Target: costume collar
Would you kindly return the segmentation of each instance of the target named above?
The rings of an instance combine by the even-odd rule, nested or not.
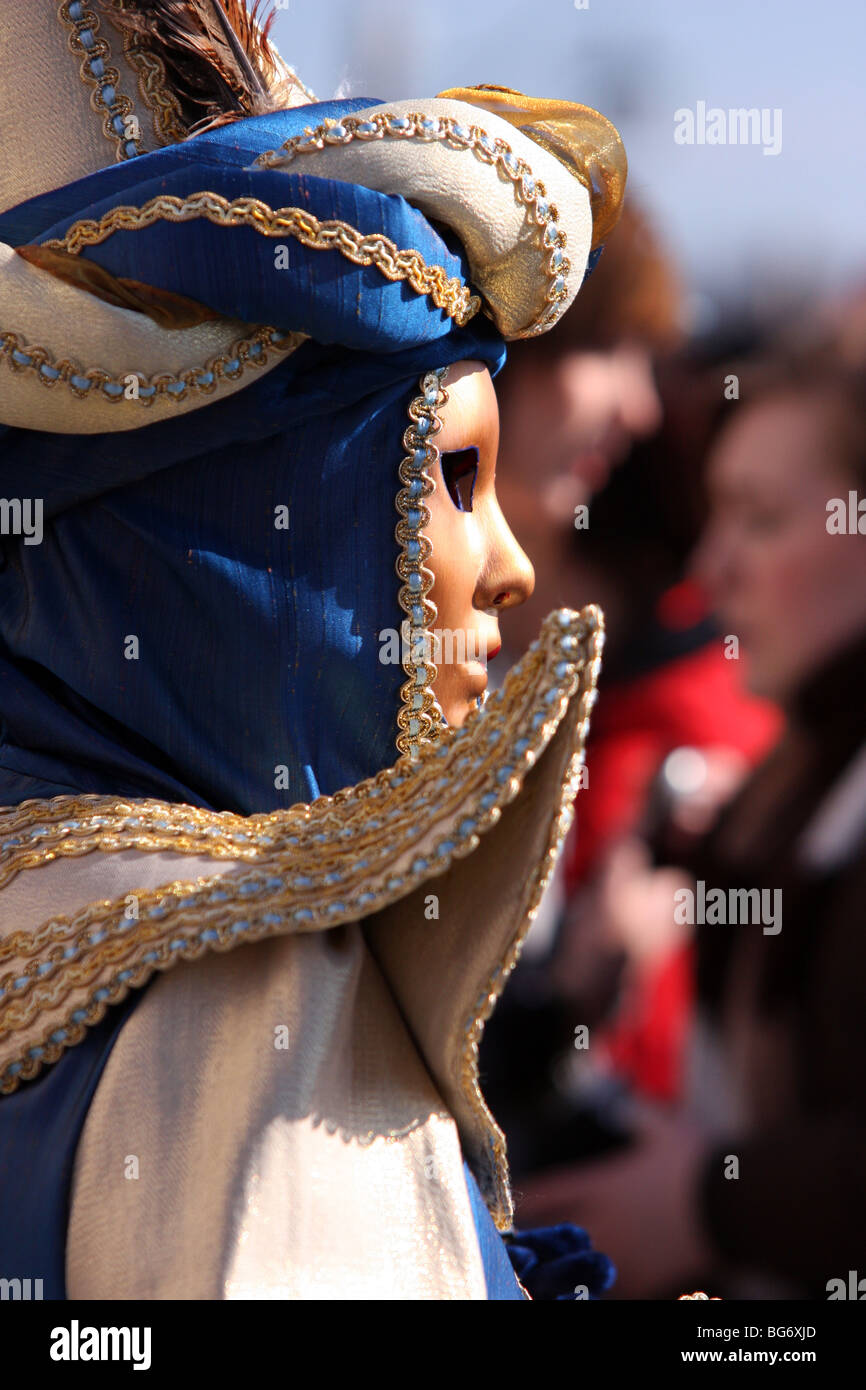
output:
[[[478,1084],[477,1051],[483,1027],[516,960],[570,821],[599,666],[602,637],[600,613],[591,609],[553,613],[532,648],[482,709],[472,712],[465,725],[358,785],[286,811],[243,817],[164,802],[86,796],[32,800],[0,815],[0,1076],[0,1090],[12,1091],[81,1040],[112,1004],[177,962],[282,934],[323,930],[360,921],[379,964],[461,1132],[487,1201],[503,1228],[512,1221],[504,1142],[484,1103]],[[424,898],[433,890],[440,899],[434,921],[424,914]],[[106,880],[120,890],[105,898]]]

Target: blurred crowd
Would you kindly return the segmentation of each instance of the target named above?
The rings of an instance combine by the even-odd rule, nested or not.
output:
[[[489,1103],[508,1139],[519,1227],[569,1221],[584,1226],[619,1269],[613,1298],[670,1298],[697,1288],[725,1298],[823,1298],[853,1270],[866,1281],[866,351],[866,294],[815,309],[806,322],[733,327],[711,339],[689,337],[675,269],[641,210],[629,207],[575,305],[554,330],[527,346],[515,342],[497,382],[502,424],[496,488],[505,514],[536,569],[536,592],[504,625],[505,660],[519,656],[551,608],[598,603],[605,612],[608,637],[577,817],[508,990],[484,1036],[481,1067]]]

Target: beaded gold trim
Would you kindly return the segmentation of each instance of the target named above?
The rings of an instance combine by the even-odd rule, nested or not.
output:
[[[254,162],[259,167],[282,168],[298,156],[357,141],[363,144],[388,138],[442,141],[452,148],[471,151],[474,156],[512,181],[518,199],[526,208],[527,218],[539,228],[539,253],[542,270],[547,279],[546,306],[536,320],[518,335],[522,338],[536,336],[548,330],[560,317],[569,295],[568,280],[571,264],[565,255],[567,235],[558,225],[558,209],[548,202],[544,183],[534,177],[530,164],[515,154],[508,143],[499,137],[494,138],[482,127],[474,124],[468,127],[451,117],[430,117],[420,111],[398,116],[391,112],[380,112],[367,119],[349,116],[338,121],[330,120],[284,142],[280,149],[263,152]],[[485,306],[485,315],[492,316]]]
[[[403,486],[395,499],[400,518],[394,533],[402,548],[395,567],[402,582],[397,598],[407,617],[401,637],[404,669],[409,679],[400,688],[400,707],[397,717],[399,732],[396,741],[398,752],[414,757],[419,747],[436,741],[445,725],[441,709],[431,690],[438,674],[429,643],[429,633],[437,617],[437,607],[428,596],[435,577],[426,564],[432,554],[432,542],[423,534],[431,515],[423,500],[436,489],[428,471],[440,456],[433,439],[442,423],[438,413],[449,399],[443,385],[448,367],[426,373],[420,380],[422,394],[413,399],[408,409],[411,423],[402,434],[406,452],[398,471]]]
[[[122,162],[143,152],[140,140],[129,133],[128,118],[134,115],[134,106],[129,97],[120,92],[120,74],[117,68],[111,65],[111,50],[108,41],[99,33],[100,25],[98,16],[81,0],[63,0],[58,9],[58,17],[69,29],[68,42],[69,50],[81,60],[79,71],[82,82],[91,89],[90,102],[92,109],[103,118],[102,126],[105,137],[115,145],[116,159]]]
[[[266,366],[271,352],[290,353],[306,341],[305,335],[296,333],[282,334],[276,329],[264,326],[235,342],[227,351],[212,358],[202,367],[192,368],[178,374],[163,373],[149,377],[134,370],[114,375],[100,368],[83,368],[65,358],[56,360],[46,348],[26,344],[13,332],[0,332],[0,362],[6,362],[13,372],[35,372],[41,384],[49,388],[61,384],[82,400],[95,393],[108,402],[132,401],[146,407],[158,399],[179,402],[186,400],[190,394],[212,395],[221,380],[237,380],[249,368]],[[138,382],[135,394],[128,394],[132,378]]]
[[[579,739],[583,738],[597,676],[602,637],[600,614],[590,607],[579,614],[565,609],[547,618],[538,640],[484,707],[474,710],[460,729],[446,729],[437,747],[429,745],[354,787],[290,809],[245,817],[163,802],[88,795],[32,800],[0,813],[0,884],[5,885],[19,872],[95,851],[156,850],[240,861],[250,866],[227,874],[178,881],[136,893],[137,917],[127,917],[128,897],[92,902],[71,917],[59,915],[34,932],[13,931],[0,946],[0,1065],[0,1092],[9,1092],[56,1060],[133,988],[179,961],[276,935],[324,929],[364,918],[396,901],[473,850],[519,792],[525,776],[552,739],[575,693],[580,701]],[[463,1076],[475,1112],[491,1126],[477,1083],[477,1038],[491,1006],[488,994],[468,1028]],[[567,801],[577,787],[571,777],[564,786],[556,833],[564,834]],[[516,947],[503,965],[507,973],[516,958]],[[507,1205],[507,1173],[499,1174]]]
[[[579,689],[579,706],[572,751],[544,856],[536,871],[521,930],[502,959],[490,973],[465,1024],[461,1069],[461,1086],[487,1136],[486,1170],[481,1171],[480,1189],[500,1231],[508,1231],[513,1227],[514,1212],[509,1180],[505,1136],[486,1103],[480,1084],[479,1049],[485,1026],[491,1016],[512,972],[519,961],[523,946],[555,867],[556,862],[574,819],[574,801],[580,786],[580,771],[585,761],[585,745],[592,711],[597,698],[597,684],[604,641],[603,616],[595,606],[583,609],[580,618],[587,643],[587,665]],[[562,624],[565,610],[555,615]],[[567,654],[572,650],[568,641],[564,649]]]
[[[464,326],[480,308],[480,297],[472,295],[457,277],[448,277],[442,266],[428,266],[417,249],[399,249],[391,239],[380,233],[366,235],[339,219],[321,220],[305,209],[293,207],[276,209],[250,196],[229,201],[216,193],[204,191],[182,198],[167,195],[155,197],[141,207],[119,206],[106,213],[99,221],[84,219],[73,224],[62,238],[48,240],[43,245],[77,255],[86,247],[101,244],[117,232],[141,230],[163,220],[182,222],[203,217],[217,225],[231,227],[247,226],[266,237],[291,236],[312,250],[336,250],[353,263],[362,266],[374,265],[387,280],[408,282],[417,294],[426,294],[460,326]]]
[[[164,64],[158,54],[151,52],[140,35],[124,30],[122,36],[122,45],[124,54],[138,78],[139,89],[143,100],[152,116],[154,128],[160,145],[165,146],[185,140],[188,135],[188,129],[182,118],[180,103],[168,83]],[[121,12],[129,9],[129,0],[111,0],[112,7]]]

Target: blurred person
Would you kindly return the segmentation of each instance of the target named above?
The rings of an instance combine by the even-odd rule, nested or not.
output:
[[[596,900],[607,900],[634,862],[634,844],[617,842],[636,833],[651,842],[651,854],[664,864],[666,846],[653,843],[688,786],[691,818],[701,800],[703,817],[730,795],[768,749],[779,730],[779,715],[772,703],[743,691],[735,664],[726,659],[719,626],[702,591],[687,574],[687,565],[706,516],[698,463],[730,404],[720,398],[720,372],[699,368],[690,355],[663,365],[658,375],[665,419],[661,432],[635,449],[593,505],[591,527],[575,536],[573,572],[603,574],[620,596],[605,655],[605,708],[595,722],[587,760],[587,782],[593,789],[580,814],[580,834],[571,836],[565,862],[567,907],[552,967],[555,989],[569,1002],[572,1019],[592,1017],[597,1026],[592,1054],[580,1058],[585,1070],[599,1062],[640,1095],[662,1100],[676,1099],[681,1088],[683,1047],[691,999],[691,971],[682,932],[601,934],[597,926],[610,915]]]
[[[711,517],[694,564],[728,633],[739,637],[749,690],[780,702],[787,718],[783,737],[676,872],[651,867],[646,847],[633,847],[631,870],[615,885],[621,929],[651,934],[653,912],[663,931],[670,921],[678,888],[769,891],[784,908],[770,931],[753,921],[697,925],[696,960],[700,1014],[690,1041],[690,1093],[678,1110],[644,1109],[632,1144],[608,1160],[544,1172],[525,1182],[520,1218],[587,1221],[619,1267],[619,1297],[666,1297],[696,1285],[732,1297],[832,1297],[862,1260],[866,1233],[866,1043],[862,1023],[866,994],[866,748],[866,540],[856,524],[839,534],[828,524],[837,500],[866,494],[866,408],[862,376],[808,363],[783,372],[726,427],[713,453],[709,472]]]
[[[636,442],[592,502],[589,528],[569,527],[557,576],[561,600],[602,593],[608,634],[602,676],[605,699],[596,710],[587,750],[586,787],[591,786],[531,933],[510,994],[488,1029],[481,1052],[494,1108],[506,1130],[516,1177],[536,1168],[604,1152],[623,1142],[627,1133],[619,1116],[626,1091],[668,1101],[680,1093],[685,1036],[692,995],[688,942],[669,930],[648,939],[598,929],[610,914],[597,903],[624,870],[606,859],[619,838],[642,826],[653,783],[666,761],[691,748],[721,796],[766,752],[779,724],[772,706],[742,693],[733,664],[724,659],[718,629],[704,597],[683,575],[705,514],[696,459],[702,456],[720,404],[719,374],[697,369],[691,352],[660,361],[655,369],[664,422],[651,439]],[[592,1049],[576,1051],[576,1024],[592,1029]],[[536,543],[536,561],[548,552]]]
[[[636,441],[659,427],[662,409],[654,374],[654,357],[680,341],[680,295],[673,269],[644,213],[626,199],[613,237],[583,287],[567,324],[565,318],[540,339],[514,342],[496,384],[502,425],[497,468],[497,489],[519,544],[532,555],[536,587],[526,601],[533,611],[547,603],[562,607],[577,592],[592,592],[604,610],[607,629],[618,624],[619,594],[608,573],[599,567],[576,574],[574,546],[587,532],[575,530],[576,512],[600,491]],[[537,1084],[558,1049],[562,1023],[548,989],[546,957],[557,930],[564,899],[565,854],[560,857],[530,933],[509,996],[484,1034],[480,1059],[494,1108],[508,1137],[513,1171],[524,1171],[538,1155],[531,1138],[546,1129],[537,1110],[558,1103]],[[524,622],[516,607],[504,615],[499,676],[534,638],[533,621]]]
[[[515,342],[497,384],[502,424],[502,440],[497,466],[497,485],[518,542],[532,555],[537,578],[534,595],[527,601],[528,615],[511,613],[503,635],[507,653],[518,655],[535,636],[535,613],[565,603],[574,586],[568,571],[577,519],[574,511],[602,490],[635,441],[649,436],[660,427],[662,408],[654,373],[654,358],[680,341],[680,298],[675,273],[643,211],[626,200],[616,231],[570,313],[540,339]],[[609,594],[594,596],[604,606]]]

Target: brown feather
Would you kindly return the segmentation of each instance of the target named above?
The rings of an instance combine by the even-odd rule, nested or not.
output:
[[[189,133],[244,116],[261,114],[279,106],[280,69],[268,36],[275,16],[272,5],[254,0],[250,9],[242,0],[124,0],[123,9],[110,0],[97,0],[98,6],[116,28],[132,35],[163,61],[168,82],[180,103],[182,117]]]

